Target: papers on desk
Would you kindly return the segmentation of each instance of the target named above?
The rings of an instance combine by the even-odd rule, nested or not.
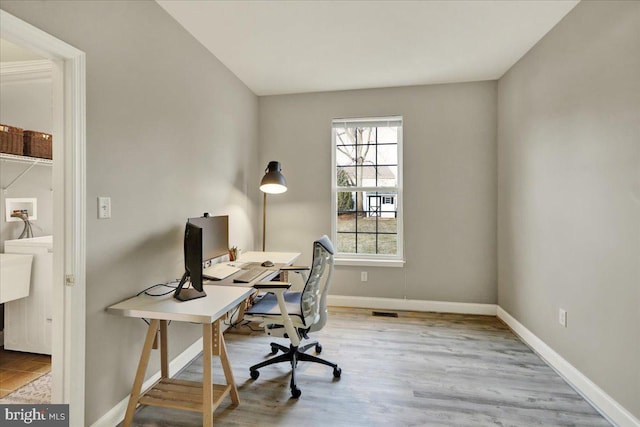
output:
[[[239,271],[241,271],[239,267],[234,266],[224,263],[217,263],[219,264],[214,264],[208,267],[203,270],[203,277],[212,280],[222,280]]]

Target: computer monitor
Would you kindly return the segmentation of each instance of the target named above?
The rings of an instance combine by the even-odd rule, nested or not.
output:
[[[228,238],[229,233],[228,229],[229,217],[225,215],[223,216],[210,216],[207,212],[201,217],[193,218],[189,218],[188,222],[202,228],[202,263],[228,254],[229,247]]]
[[[193,223],[187,222],[185,229],[184,240],[184,249],[185,271],[174,293],[174,298],[182,301],[186,301],[207,296],[203,289],[202,270],[203,244],[203,229]],[[192,287],[190,288],[184,288],[188,278]]]
[[[222,256],[228,254],[228,216],[217,216],[211,217],[207,212],[201,217],[188,219],[185,230],[184,247],[185,272],[174,294],[174,298],[183,301],[204,297],[202,270],[203,263]],[[188,278],[190,280],[192,288],[184,288]]]

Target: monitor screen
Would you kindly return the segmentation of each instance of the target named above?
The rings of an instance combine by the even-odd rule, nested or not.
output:
[[[209,216],[206,213],[205,216],[196,218],[189,218],[188,222],[202,228],[202,262],[208,261],[228,254],[229,245],[228,242],[228,216]]]
[[[202,243],[203,229],[191,223],[187,223],[185,231],[184,246],[185,271],[188,273],[193,287],[202,292]]]
[[[185,272],[174,294],[174,298],[183,301],[204,297],[206,294],[203,289],[202,270],[203,228],[188,222],[185,227],[184,242],[184,250]],[[183,288],[188,279],[191,284],[192,288]]]

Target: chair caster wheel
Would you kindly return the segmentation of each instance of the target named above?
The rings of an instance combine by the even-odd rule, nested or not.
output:
[[[315,351],[318,355],[319,354],[322,352],[322,346],[319,344],[318,343],[315,347]]]
[[[336,378],[340,378],[341,376],[341,372],[342,372],[341,368],[337,367],[333,369],[333,376]]]
[[[278,353],[278,348],[276,346],[272,345],[271,348],[271,354],[274,355]]]
[[[250,371],[250,375],[252,379],[256,380],[259,376],[260,375],[259,371],[255,370],[251,370],[253,371]],[[335,371],[334,372],[335,374]]]
[[[291,393],[292,397],[297,399],[298,398],[301,396],[301,391],[300,389],[296,387],[292,387],[291,389]]]

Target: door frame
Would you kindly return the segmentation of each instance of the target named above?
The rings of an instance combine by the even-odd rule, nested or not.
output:
[[[86,259],[86,162],[85,154],[86,140],[86,74],[85,53],[4,11],[0,9],[0,37],[18,45],[34,51],[52,62],[53,112],[53,185],[53,280],[52,403],[70,403],[70,426],[84,426],[85,401],[84,396],[85,383]]]

